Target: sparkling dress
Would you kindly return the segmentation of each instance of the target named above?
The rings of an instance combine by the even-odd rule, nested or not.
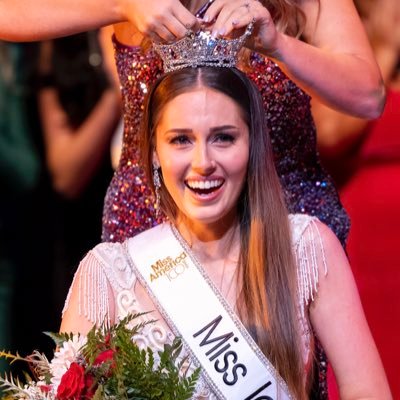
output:
[[[149,296],[144,294],[144,289],[136,274],[128,248],[132,239],[128,239],[122,243],[101,243],[88,253],[79,266],[65,304],[64,312],[68,309],[72,288],[78,291],[79,314],[98,326],[105,321],[114,324],[128,315],[146,312],[159,309],[156,303]],[[325,278],[328,271],[318,227],[320,223],[316,218],[301,214],[289,215],[293,251],[296,257],[296,262],[298,282],[298,319],[301,335],[301,350],[305,370],[304,380],[314,354],[311,351],[312,335],[308,310],[316,294],[319,281]],[[140,348],[151,347],[157,360],[157,352],[163,350],[165,344],[172,343],[175,336],[163,314],[155,311],[140,317],[140,320],[134,320],[133,325],[143,321],[149,323],[133,338]],[[193,400],[217,400],[218,398],[202,373],[197,384]],[[152,244],[158,242],[158,229],[154,228],[145,233],[147,242]],[[194,361],[188,356],[189,373],[195,369]],[[229,305],[234,309],[234,303]]]
[[[289,212],[306,214],[316,216],[333,230],[344,245],[349,227],[349,222],[332,182],[320,165],[316,147],[316,134],[310,108],[310,97],[287,78],[274,62],[255,54],[251,58],[251,72],[249,76],[257,85],[261,92],[266,112],[267,122],[271,135],[277,170],[283,186]],[[143,170],[140,165],[138,138],[144,98],[150,85],[161,73],[161,61],[151,50],[144,54],[139,48],[122,45],[114,40],[116,55],[116,62],[122,90],[124,113],[124,132],[123,145],[120,163],[107,192],[103,217],[103,241],[119,242],[153,226],[160,222],[155,216],[153,195],[147,185]]]
[[[265,109],[267,124],[270,132],[277,170],[282,184],[288,208],[290,213],[302,213],[317,217],[333,230],[344,246],[349,228],[349,219],[340,202],[332,181],[321,166],[316,147],[316,132],[311,113],[310,97],[285,75],[273,61],[254,53],[251,57],[251,71],[248,75],[255,82],[261,93]],[[149,87],[161,73],[162,62],[153,51],[143,52],[139,47],[125,46],[114,39],[115,55],[121,86],[124,111],[124,136],[120,162],[106,194],[103,217],[103,229],[102,240],[108,242],[121,242],[163,221],[162,217],[155,218],[154,198],[147,184],[144,172],[140,165],[138,135],[143,109],[143,101]],[[315,390],[319,399],[327,398],[326,375],[326,358],[317,341],[318,378],[320,388]]]

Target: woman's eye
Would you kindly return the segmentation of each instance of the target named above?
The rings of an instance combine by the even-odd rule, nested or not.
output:
[[[171,137],[170,143],[173,144],[180,145],[184,145],[190,143],[190,142],[189,138],[185,135],[178,135],[180,136],[176,136],[172,138]]]
[[[232,143],[235,141],[235,137],[231,134],[223,133],[219,133],[215,136],[214,141],[214,142],[221,143]]]

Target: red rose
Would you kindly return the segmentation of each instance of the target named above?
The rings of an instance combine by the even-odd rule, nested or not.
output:
[[[96,358],[93,363],[93,365],[98,365],[106,361],[112,361],[114,356],[114,351],[115,350],[109,349],[100,353]]]
[[[40,385],[40,386],[38,385],[41,391],[41,392],[45,393],[45,394],[50,392],[51,388],[51,385]]]
[[[92,375],[90,373],[85,376],[85,387],[83,391],[83,396],[81,396],[85,399],[92,399],[96,391],[97,387],[97,383]]]
[[[84,368],[80,365],[74,362],[75,363],[71,363],[70,367],[62,377],[57,392],[56,400],[79,400],[82,391],[85,385],[84,372]]]
[[[104,362],[109,360],[113,360],[114,352],[111,348],[100,353],[96,358],[93,363],[93,365],[98,365]]]
[[[111,340],[111,336],[109,332],[105,337],[105,342],[103,343],[107,346],[109,346]]]

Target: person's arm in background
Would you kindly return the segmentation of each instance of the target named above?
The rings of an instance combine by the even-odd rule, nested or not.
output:
[[[72,198],[78,196],[92,178],[105,155],[109,150],[110,140],[121,117],[121,101],[119,91],[116,85],[114,73],[111,68],[115,65],[107,61],[107,52],[103,51],[103,64],[109,78],[110,86],[106,88],[91,111],[82,123],[77,127],[71,126],[66,112],[61,105],[58,92],[54,87],[46,87],[39,91],[39,109],[42,122],[47,163],[55,190],[67,197]],[[42,44],[44,46],[51,46],[50,42]]]
[[[396,0],[381,0],[381,1],[367,3],[370,5],[363,7],[370,7],[364,20],[365,26],[373,48],[377,62],[378,62],[385,85],[390,88],[400,57],[400,3]],[[354,144],[358,142],[367,127],[369,121],[365,119],[356,118],[337,111],[327,106],[315,97],[312,101],[312,110],[317,129],[318,139],[318,146],[322,156],[327,160],[334,159],[350,150]]]
[[[215,34],[227,35],[235,28],[243,28],[255,19],[255,30],[249,45],[253,49],[275,60],[288,76],[311,95],[320,98],[323,102],[344,112],[367,118],[375,118],[381,114],[385,99],[385,91],[380,73],[360,19],[351,0],[305,0],[300,3],[306,17],[306,25],[302,36],[305,41],[287,35],[277,30],[267,9],[258,1],[250,1],[247,8],[238,0],[215,0],[205,15],[211,21],[217,18],[213,28]]]
[[[67,116],[60,104],[56,90],[51,88],[44,88],[39,95],[40,110],[45,138],[47,163],[52,179],[53,185],[56,191],[70,198],[76,197],[86,185],[97,169],[109,146],[111,137],[118,122],[120,114],[120,101],[117,91],[108,88],[103,94],[94,108],[82,125],[75,129],[69,125]]]

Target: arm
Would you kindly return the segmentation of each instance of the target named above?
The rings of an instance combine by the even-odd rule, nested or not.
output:
[[[317,131],[318,148],[322,158],[326,160],[336,161],[337,157],[346,153],[360,138],[364,133],[369,124],[369,120],[350,116],[335,110],[327,106],[316,99],[312,99],[312,111]]]
[[[63,36],[92,29],[124,20],[124,17],[119,0],[103,0],[100,7],[98,1],[92,0],[0,0],[0,38],[5,40],[16,41],[21,41],[38,40],[52,37]]]
[[[55,89],[46,88],[39,93],[39,103],[45,140],[47,163],[53,180],[53,184],[57,191],[69,197],[75,197],[82,191],[95,172],[108,148],[111,136],[114,132],[120,116],[120,99],[115,89],[109,89],[105,91],[94,108],[84,122],[76,130],[69,125],[67,116],[59,102],[57,93]]]
[[[48,38],[64,36],[97,28],[103,26],[128,21],[132,22],[136,30],[155,39],[172,40],[185,34],[188,28],[197,24],[196,18],[177,0],[103,0],[100,7],[98,0],[39,0],[0,0],[0,38],[4,40],[17,41],[42,40]]]
[[[396,78],[396,69],[399,58],[400,46],[400,25],[398,21],[400,17],[400,4],[395,0],[381,0],[380,2],[372,3],[367,5],[366,16],[363,22],[366,27],[384,82],[387,87],[391,86]],[[326,106],[316,99],[313,99],[313,114],[317,128],[319,149],[325,158],[332,159],[345,152],[364,135],[368,124],[367,120],[355,118],[341,113]],[[381,23],[385,20],[385,24]]]
[[[319,222],[318,226],[322,236],[327,264],[329,265],[329,273],[324,277],[323,266],[320,264],[319,277],[319,287],[317,297],[310,307],[310,317],[312,325],[332,365],[338,385],[341,399],[345,400],[368,399],[390,400],[392,397],[380,358],[366,320],[362,307],[355,282],[347,259],[341,246],[335,235],[323,224]]]
[[[287,75],[310,94],[337,109],[360,117],[375,118],[379,116],[384,106],[385,91],[380,74],[361,22],[351,0],[302,0],[301,5],[307,19],[303,35],[305,42],[289,36],[277,30],[267,9],[258,1],[249,1],[248,13],[244,11],[243,4],[237,0],[226,5],[226,0],[216,0],[207,12],[206,17],[211,20],[218,16],[214,26],[214,33],[229,34],[233,28],[242,28],[255,18],[255,33],[249,45],[255,50],[275,60]],[[221,11],[224,7],[229,9],[225,12]]]

